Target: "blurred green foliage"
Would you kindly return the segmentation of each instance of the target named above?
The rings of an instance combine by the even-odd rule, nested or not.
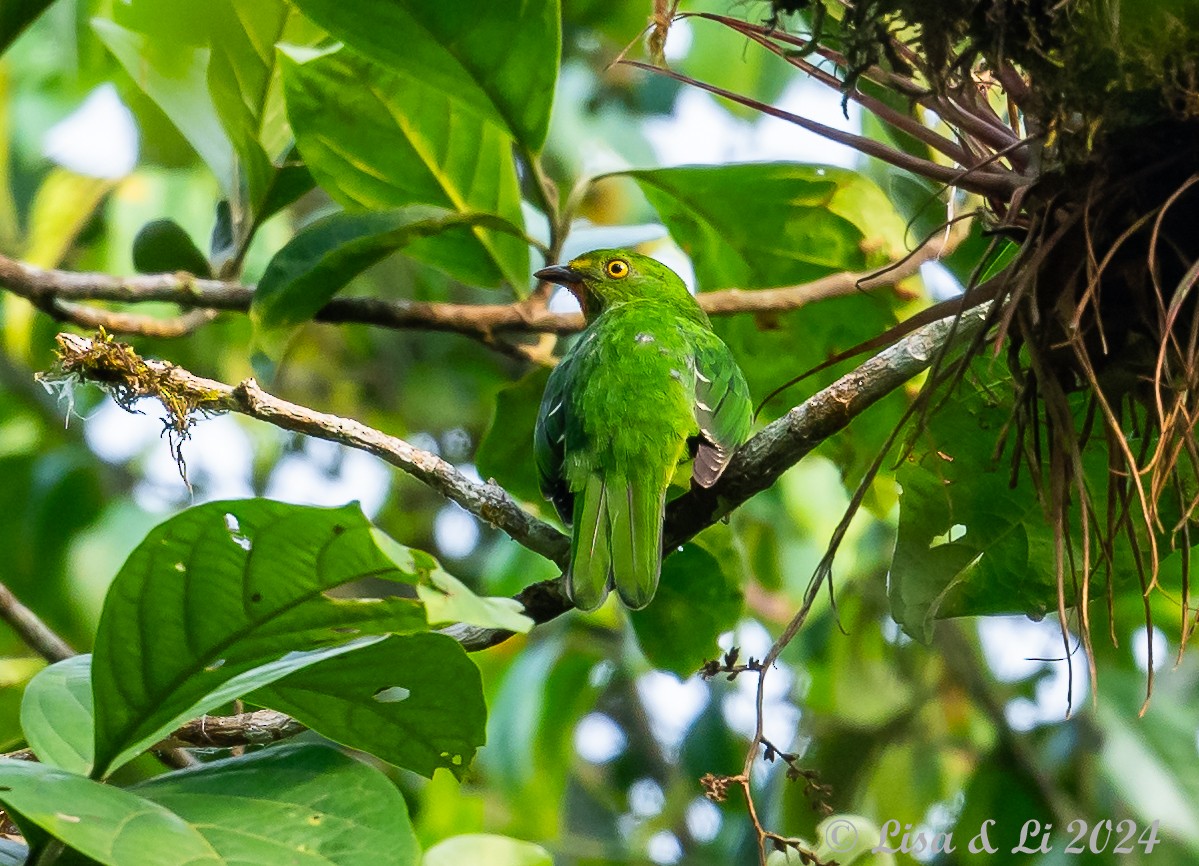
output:
[[[33,376],[51,367],[58,323],[9,291],[0,300],[0,580],[84,656],[49,668],[7,627],[0,628],[0,739],[7,750],[31,744],[46,764],[2,768],[5,797],[35,848],[51,833],[100,863],[162,862],[195,850],[197,862],[272,862],[269,846],[345,844],[335,861],[449,864],[754,863],[757,849],[743,799],[705,800],[699,777],[739,772],[754,722],[756,674],[701,679],[694,671],[731,648],[759,659],[794,611],[857,482],[913,396],[893,393],[736,512],[667,560],[659,597],[647,611],[567,615],[470,657],[426,621],[469,617],[513,628],[512,610],[472,595],[510,595],[558,570],[426,487],[359,454],[240,419],[201,420],[183,447],[191,488],[179,478],[154,417],[125,416],[94,389],[48,393]],[[547,521],[532,469],[531,432],[546,368],[463,334],[307,322],[335,293],[393,301],[496,304],[528,297],[539,245],[604,236],[692,266],[698,290],[767,289],[886,264],[939,224],[944,204],[922,183],[864,161],[851,170],[821,160],[676,166],[690,136],[755,135],[757,119],[715,100],[701,119],[681,113],[679,84],[608,65],[643,29],[652,4],[641,0],[338,4],[315,0],[65,0],[0,5],[0,253],[41,267],[115,274],[184,270],[265,285],[251,316],[229,311],[182,339],[130,337],[138,351],[228,383],[246,378],[271,326],[295,328],[273,345],[272,393],[391,433],[499,484]],[[1069,821],[1161,823],[1153,853],[1085,853],[1080,863],[1192,864],[1199,851],[1197,666],[1189,655],[1171,668],[1182,611],[1176,594],[1152,593],[1146,606],[1163,631],[1144,633],[1141,588],[1124,573],[1093,641],[1099,691],[1086,686],[1086,655],[1050,623],[940,617],[1052,612],[1056,605],[1052,540],[1026,479],[1013,488],[994,450],[1010,407],[1001,373],[987,366],[937,415],[897,468],[888,462],[838,555],[833,584],[768,678],[763,707],[769,740],[815,775],[789,781],[785,761],[755,762],[755,800],[765,826],[861,864],[911,863],[914,857],[833,848],[832,819],[874,834],[888,822],[953,835],[958,850],[921,861],[1064,864]],[[884,330],[927,298],[918,276],[892,292],[855,293],[779,314],[721,316],[717,323],[759,399],[784,380]],[[229,710],[233,696],[291,713],[314,729],[299,742],[232,757],[216,750],[188,775],[139,759],[102,787],[79,774],[131,758],[189,715]],[[678,21],[666,55],[681,71],[770,102],[797,85],[790,69],[708,21]],[[75,132],[76,147],[116,169],[47,150],[48,136],[105,85],[128,107]],[[170,582],[176,554],[137,545],[168,540],[204,560],[208,533],[223,545],[186,595]],[[393,634],[351,652],[336,643],[300,658],[295,635],[341,628]],[[83,831],[57,814],[72,797],[110,826],[140,815],[138,835]],[[307,578],[309,592],[269,623],[249,613],[261,588],[296,592]],[[1027,820],[1054,823],[1053,854],[1011,853]],[[988,245],[977,228],[943,267],[964,282]],[[824,373],[764,409],[767,422],[845,369]],[[972,856],[965,845],[990,818],[1000,853]],[[1146,639],[1157,641],[1155,694],[1143,718]],[[765,19],[769,4],[704,2],[700,8]],[[256,571],[230,535],[282,553]],[[179,310],[161,302],[108,308],[169,317]],[[339,596],[349,581],[358,595],[388,597],[380,609]],[[344,537],[333,560],[296,553]],[[318,804],[337,830],[294,820]],[[364,509],[317,511],[249,497]],[[370,764],[347,758],[330,741],[374,754]],[[1178,587],[1185,567],[1176,553],[1165,570]],[[898,141],[868,118],[867,135]],[[126,122],[137,137],[117,147]]]

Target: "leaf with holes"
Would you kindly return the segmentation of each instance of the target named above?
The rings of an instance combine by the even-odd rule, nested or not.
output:
[[[378,770],[326,746],[293,744],[273,747],[243,757],[221,760],[158,777],[131,788],[135,794],[168,809],[197,828],[227,864],[295,863],[299,866],[356,866],[369,863],[384,866],[414,866],[420,861],[419,847],[410,823],[404,798],[394,784]],[[182,862],[171,857],[160,862]]]
[[[425,80],[432,89],[466,103],[475,114],[496,116],[518,141],[534,152],[540,149],[547,134],[561,47],[558,3],[553,0],[459,0],[450,4],[391,0],[366,4],[348,4],[334,0],[295,0],[299,9],[348,45],[396,73]]]
[[[283,77],[288,110],[300,150],[314,177],[333,198],[348,208],[381,210],[423,203],[462,213],[489,213],[515,226],[524,226],[510,137],[503,128],[457,97],[438,90],[419,74],[399,75],[344,48],[320,53],[292,51],[283,58]],[[415,241],[405,249],[405,254],[439,268],[460,280],[479,286],[494,286],[506,281],[521,295],[529,285],[529,252],[523,239],[480,226],[465,226]]]
[[[896,476],[902,488],[898,531],[888,588],[894,619],[914,638],[928,643],[937,617],[1023,612],[1040,617],[1056,604],[1053,533],[1025,471],[1016,485],[1012,487],[1010,460],[996,458],[995,451],[1001,432],[1012,417],[1012,407],[966,385],[928,420],[927,429]]]
[[[391,637],[352,654],[328,660],[299,671],[247,696],[250,702],[287,713],[329,739],[349,747],[368,752],[385,761],[429,777],[441,766],[462,778],[478,748],[485,742],[486,709],[479,670],[456,641],[445,635],[429,633]]]
[[[233,688],[249,691],[290,671],[286,668],[316,662],[320,653],[348,651],[345,644],[352,636],[422,631],[427,627],[423,605],[412,599],[394,597],[383,599],[334,598],[328,591],[364,578],[411,582],[416,576],[404,573],[373,543],[370,525],[356,505],[333,509],[289,505],[263,500],[210,503],[187,510],[155,528],[132,553],[116,577],[107,596],[95,643],[93,673],[96,721],[95,775],[102,776],[211,702],[215,693]]]
[[[26,741],[41,762],[74,773],[87,775],[92,766],[94,738],[93,701],[91,686],[91,655],[80,655],[61,661],[42,670],[28,683],[21,704],[21,725]]]

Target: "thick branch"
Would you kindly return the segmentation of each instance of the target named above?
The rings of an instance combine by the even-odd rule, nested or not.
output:
[[[694,488],[667,506],[664,547],[669,551],[724,517],[751,497],[773,485],[784,472],[874,404],[929,367],[946,341],[965,341],[976,335],[984,324],[986,307],[975,307],[957,320],[950,316],[916,330],[776,420],[740,448],[716,485],[709,489]],[[535,621],[541,624],[572,609],[560,578],[529,586],[516,597]],[[508,633],[459,625],[445,630],[472,652],[506,640]]]
[[[252,287],[179,273],[126,277],[38,268],[0,255],[0,285],[25,298],[59,320],[90,328],[103,326],[112,333],[134,333],[155,336],[180,336],[207,320],[203,311],[167,320],[80,305],[79,301],[104,301],[125,303],[168,302],[194,310],[248,312],[253,298]],[[461,304],[349,297],[333,299],[315,315],[315,320],[328,323],[362,323],[394,329],[418,329],[460,333],[487,338],[503,332],[567,334],[582,328],[582,315],[549,312],[542,304],[523,302],[500,304]],[[888,267],[877,271],[836,273],[804,284],[784,288],[748,290],[730,289],[699,294],[698,301],[709,314],[717,316],[748,312],[758,313],[794,310],[814,301],[892,286],[914,275],[922,264],[950,251],[960,238],[957,234],[931,242]]]
[[[353,420],[319,412],[279,399],[262,390],[252,378],[235,387],[197,376],[170,363],[140,358],[126,345],[63,333],[57,336],[62,372],[115,389],[124,403],[144,397],[161,399],[173,426],[187,425],[190,413],[232,411],[262,420],[284,429],[344,444],[373,454],[418,479],[488,523],[499,528],[526,547],[554,561],[564,561],[569,541],[557,530],[524,511],[507,492],[493,482],[477,483],[436,455]],[[186,417],[177,417],[181,409]]]
[[[201,378],[165,362],[136,359],[152,375],[132,378],[121,375],[128,361],[115,365],[102,361],[103,345],[116,346],[132,355],[132,351],[119,343],[102,344],[76,335],[59,334],[63,370],[120,390],[126,397],[167,396],[167,405],[184,403],[199,411],[234,411],[295,431],[365,450],[406,471],[535,552],[563,565],[568,555],[568,538],[525,511],[497,484],[473,482],[441,458],[350,419],[324,414],[272,397],[250,379],[236,387]],[[771,485],[788,469],[870,406],[930,366],[939,349],[950,339],[963,340],[974,336],[985,322],[982,310],[976,307],[957,320],[951,316],[920,328],[773,422],[740,449],[717,484],[708,490],[694,488],[668,505],[664,543],[668,550],[689,539]],[[543,623],[572,609],[560,578],[529,586],[516,596],[534,622]],[[456,624],[444,630],[473,652],[508,639],[509,632]]]
[[[230,716],[204,716],[186,723],[154,748],[226,748],[251,745],[266,745],[294,736],[307,730],[306,726],[287,715],[270,709],[264,709]]]

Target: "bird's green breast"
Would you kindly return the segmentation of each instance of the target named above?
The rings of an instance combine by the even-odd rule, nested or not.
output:
[[[567,412],[565,476],[572,491],[584,486],[588,474],[602,467],[605,474],[618,478],[668,478],[684,454],[687,438],[698,431],[694,416],[693,399],[695,376],[693,358],[695,333],[703,326],[678,313],[673,304],[649,299],[621,304],[606,311],[582,333],[553,375],[569,377],[568,387],[563,389]]]

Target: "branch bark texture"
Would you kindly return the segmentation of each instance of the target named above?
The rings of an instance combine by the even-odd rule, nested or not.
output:
[[[114,389],[125,403],[144,396],[161,399],[173,423],[180,423],[179,413],[233,411],[291,430],[367,451],[403,470],[535,552],[563,566],[568,558],[569,540],[560,531],[525,511],[507,492],[492,482],[476,482],[436,455],[353,420],[319,412],[269,395],[251,379],[235,386],[200,377],[168,363],[139,358],[125,345],[62,333],[58,337],[63,371]],[[779,476],[870,406],[928,367],[947,341],[972,338],[985,324],[984,308],[974,308],[959,318],[949,317],[920,328],[788,412],[742,446],[717,484],[708,489],[694,489],[668,504],[665,537],[669,551],[774,483]],[[543,623],[572,609],[559,578],[529,586],[516,596],[536,623]],[[457,625],[444,630],[470,650],[484,649],[510,637],[508,632]]]
[[[172,338],[190,333],[220,311],[248,313],[253,299],[253,288],[242,284],[199,278],[184,272],[127,277],[41,268],[0,255],[0,286],[26,299],[56,319],[87,328],[105,327],[110,332]],[[542,299],[499,304],[460,304],[341,296],[330,301],[316,315],[314,320],[327,323],[359,323],[394,329],[415,329],[460,333],[487,340],[500,333],[540,333],[567,334],[580,330],[584,323],[580,314],[550,312]],[[702,293],[696,298],[710,316],[791,311],[815,301],[893,286],[914,275],[922,264],[948,252],[961,239],[956,234],[926,243],[915,252],[885,268],[872,271],[836,273],[801,285],[771,289],[730,289]],[[96,301],[123,303],[169,302],[190,311],[176,317],[160,318],[107,309],[82,302]]]

